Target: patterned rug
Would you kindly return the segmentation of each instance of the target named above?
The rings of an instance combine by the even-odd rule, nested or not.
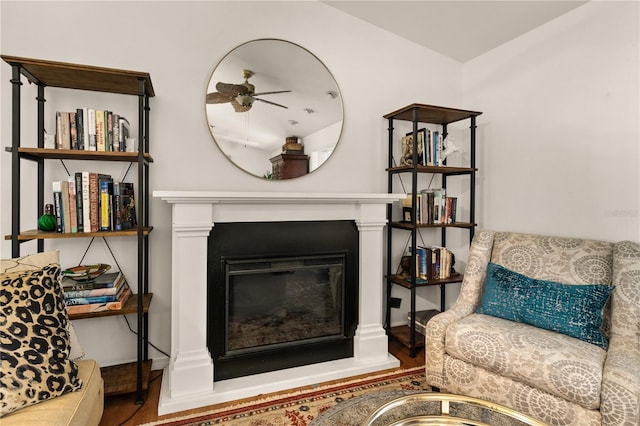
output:
[[[407,393],[424,391],[424,367],[413,368],[374,375],[362,379],[343,382],[331,385],[321,385],[305,390],[282,394],[244,404],[232,405],[217,409],[187,416],[149,423],[143,426],[198,426],[221,425],[244,426],[352,426],[363,420],[372,411],[384,402]]]

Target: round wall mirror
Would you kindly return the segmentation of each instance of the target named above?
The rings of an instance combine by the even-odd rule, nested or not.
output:
[[[230,161],[248,173],[265,179],[280,180],[303,176],[314,171],[324,163],[333,152],[342,132],[343,116],[343,103],[336,81],[323,63],[314,55],[303,47],[287,41],[275,39],[259,39],[242,44],[224,56],[212,73],[206,92],[206,116],[211,134],[216,144]]]

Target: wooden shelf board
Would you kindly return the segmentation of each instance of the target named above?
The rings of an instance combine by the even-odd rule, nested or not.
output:
[[[414,111],[417,111],[417,122],[436,124],[447,124],[477,116],[482,114],[482,112],[473,111],[444,107],[415,103],[383,116],[386,120],[390,118],[395,119],[409,121],[413,121],[414,117]]]
[[[470,174],[477,171],[477,168],[460,167],[448,166],[428,166],[418,165],[416,169],[417,173],[429,173],[434,174],[453,175],[457,175]],[[414,171],[414,166],[398,166],[396,167],[386,168],[385,171],[392,173],[409,173]]]
[[[117,161],[134,163],[138,161],[138,152],[132,152],[91,151],[83,150],[75,150],[25,147],[19,147],[18,152],[21,157],[32,160],[45,159],[91,160],[96,161]],[[154,161],[149,153],[143,153],[144,162],[150,163]]]
[[[75,320],[102,317],[137,313],[137,303],[138,299],[137,294],[132,294],[127,300],[122,309],[116,310],[111,310],[89,313],[69,314],[69,320]],[[143,295],[143,312],[148,314],[149,307],[154,293],[148,293]]]
[[[391,327],[389,330],[389,335],[397,340],[407,347],[411,347],[410,336],[411,330],[409,326],[404,325],[402,326]],[[425,336],[416,331],[415,334],[415,347],[419,348],[425,346]]]
[[[74,89],[95,91],[133,95],[139,95],[139,79],[145,80],[145,94],[150,97],[155,96],[149,73],[102,67],[36,59],[20,57],[1,55],[2,59],[10,65],[20,65],[22,74],[33,83],[41,83],[47,86]]]
[[[104,392],[105,396],[110,395],[114,395],[130,393],[137,391],[137,362],[130,363],[105,367],[101,367],[101,372],[104,382]],[[148,386],[152,362],[151,360],[143,361],[142,390],[147,390]]]
[[[431,280],[424,282],[416,283],[414,287],[419,287],[432,286],[436,285],[457,283],[463,281],[463,274],[457,273],[448,278],[444,279]],[[393,275],[389,278],[392,282],[408,289],[412,289],[413,285],[410,281],[410,277],[401,277],[397,275]]]
[[[137,228],[133,228],[125,231],[107,231],[93,232],[71,233],[48,232],[39,230],[29,230],[21,232],[18,236],[18,241],[26,241],[42,239],[54,239],[58,238],[62,239],[73,238],[109,237],[133,237],[137,236]],[[154,228],[150,226],[143,229],[143,235],[147,237]],[[11,235],[5,235],[5,240],[11,240]]]
[[[447,228],[445,227],[454,228],[472,228],[476,226],[476,224],[465,222],[457,222],[448,224],[440,223],[428,224],[420,223],[416,224],[416,228]],[[391,222],[390,225],[394,228],[409,230],[409,231],[413,229],[413,225],[409,222]]]

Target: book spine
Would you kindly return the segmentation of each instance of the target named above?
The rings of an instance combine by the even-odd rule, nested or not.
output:
[[[97,151],[106,151],[105,134],[105,121],[104,123],[105,111],[103,110],[96,110],[95,113],[96,140]]]
[[[62,199],[63,231],[65,233],[70,233],[71,231],[70,209],[69,198],[69,186],[68,181],[61,181],[61,195]]]
[[[97,146],[96,123],[96,111],[93,109],[87,109],[88,115],[87,129],[88,141],[88,150],[93,151],[97,151]]]
[[[115,287],[111,287],[107,288],[88,289],[82,290],[64,290],[64,297],[69,299],[74,298],[81,298],[102,296],[106,296],[115,295],[119,289]]]
[[[89,139],[88,112],[88,108],[78,109],[78,114],[80,114],[82,125],[82,147],[81,149],[85,150],[89,150]]]
[[[70,230],[71,233],[78,233],[77,224],[77,210],[76,195],[75,180],[75,176],[70,176],[68,179],[68,186],[69,208]]]
[[[83,232],[91,232],[91,218],[90,207],[89,184],[89,172],[80,172],[81,176],[81,190],[82,208],[82,212]]]
[[[89,195],[90,199],[89,203],[90,209],[90,225],[91,232],[98,232],[99,228],[99,198],[98,177],[97,173],[89,173]]]
[[[105,111],[105,118],[107,131],[106,132],[107,137],[106,146],[106,150],[109,151],[114,151],[113,134],[113,115],[112,111]]]
[[[62,141],[61,139],[62,148],[67,150],[71,149],[71,141],[70,130],[69,113],[67,112],[60,112],[61,122],[61,133]]]
[[[122,210],[122,230],[129,229],[137,225],[137,221],[135,205],[134,194],[134,184],[129,182],[121,182],[120,187],[121,198]]]
[[[83,109],[79,108],[76,109],[75,118],[77,134],[77,150],[84,150],[84,122]]]
[[[76,113],[74,112],[70,112],[69,115],[70,142],[70,148],[74,150],[78,150],[78,137],[76,119]]]
[[[122,207],[120,191],[120,186],[121,186],[119,182],[114,182],[113,187],[113,218],[114,228],[117,232],[122,230]]]
[[[125,117],[120,116],[119,121],[119,133],[120,145],[121,151],[126,151],[126,141],[129,137],[130,125],[128,121]]]
[[[109,182],[107,178],[101,178],[100,181],[100,211],[99,215],[100,219],[99,225],[100,223],[99,231],[107,231],[111,230],[110,225],[110,203],[109,186]]]
[[[53,181],[52,184],[54,210],[56,218],[56,231],[61,233],[63,230],[63,226],[62,222],[63,218],[62,209],[62,194],[61,183],[58,181]]]
[[[82,176],[82,172],[76,172],[74,175],[75,180],[76,198],[75,196],[76,206],[76,212],[77,232],[84,232],[84,200],[83,195]]]
[[[56,132],[55,137],[56,145],[56,149],[62,149],[62,114],[59,110],[56,113]]]
[[[87,297],[66,297],[66,293],[65,296],[64,301],[67,306],[89,304],[104,303],[117,301],[117,295],[110,295]]]

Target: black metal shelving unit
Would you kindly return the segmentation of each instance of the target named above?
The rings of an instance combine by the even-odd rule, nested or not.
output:
[[[105,394],[116,394],[136,392],[136,403],[140,404],[144,402],[143,392],[147,389],[151,362],[148,358],[148,311],[152,295],[149,291],[149,235],[153,228],[149,224],[149,165],[154,161],[149,153],[149,98],[156,96],[148,73],[2,55],[2,59],[12,67],[12,147],[5,149],[12,154],[11,213],[11,234],[4,237],[11,240],[12,256],[19,257],[21,243],[36,240],[38,253],[44,251],[44,239],[61,238],[92,238],[137,237],[137,296],[130,298],[123,310],[74,315],[70,315],[70,319],[77,319],[129,314],[137,314],[137,362],[102,369],[105,386]],[[137,227],[126,231],[82,232],[70,234],[32,230],[22,230],[20,220],[22,185],[20,178],[21,164],[23,160],[36,162],[37,166],[37,218],[43,214],[45,189],[44,174],[46,160],[66,160],[113,161],[126,162],[137,165],[136,185],[138,194],[136,200]],[[138,152],[113,152],[49,149],[44,147],[45,91],[46,87],[53,87],[112,93],[136,96],[138,100]],[[37,147],[23,147],[21,143],[21,96],[22,76],[37,87]]]
[[[440,285],[440,303],[441,311],[445,310],[445,285],[452,283],[461,282],[464,277],[460,274],[445,279],[421,281],[417,280],[416,271],[417,258],[414,249],[410,261],[410,275],[402,278],[396,274],[391,260],[393,249],[393,232],[409,232],[410,246],[414,248],[418,245],[417,236],[421,229],[431,229],[440,232],[440,246],[446,247],[447,230],[454,228],[468,229],[469,233],[469,243],[473,239],[475,228],[475,186],[476,160],[476,118],[481,112],[421,104],[412,104],[384,116],[388,121],[388,193],[394,193],[394,175],[411,174],[412,211],[411,222],[393,221],[393,205],[387,206],[387,241],[386,288],[387,302],[385,326],[389,335],[397,339],[409,348],[411,357],[415,357],[418,349],[424,345],[424,336],[417,335],[415,322],[416,306],[416,291],[418,287]],[[417,141],[419,123],[440,126],[443,137],[447,137],[449,124],[468,119],[470,123],[470,167],[448,167],[445,160],[441,166],[426,166],[418,164],[418,143],[413,143],[412,166],[399,166],[394,163],[394,124],[395,120],[412,122],[413,141]],[[447,179],[453,176],[466,175],[470,177],[470,198],[469,203],[470,213],[469,222],[427,224],[419,223],[417,219],[417,198],[418,174],[441,174],[442,183],[441,187],[446,189]],[[390,321],[391,303],[391,293],[394,285],[402,286],[410,291],[411,317],[407,326],[391,327]]]

